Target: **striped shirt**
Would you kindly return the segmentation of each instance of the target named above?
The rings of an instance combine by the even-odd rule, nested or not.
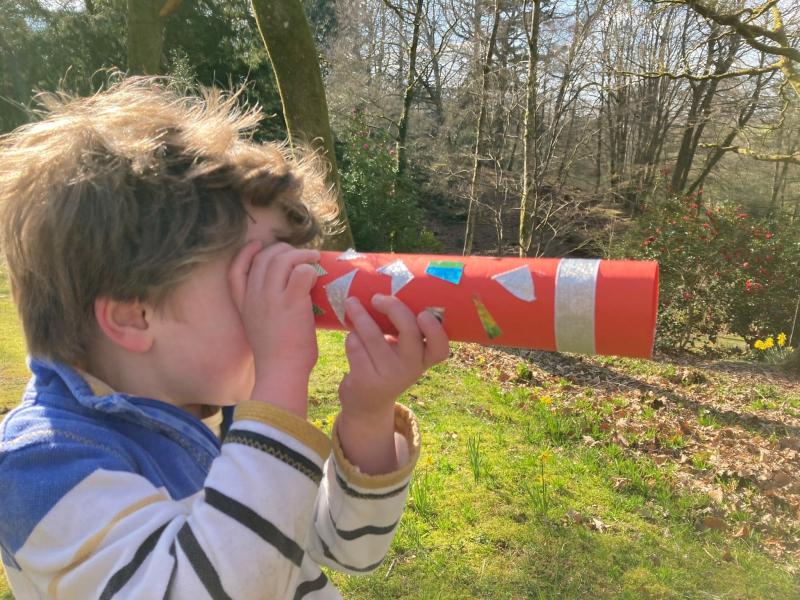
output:
[[[402,468],[390,474],[373,476],[363,474],[344,457],[335,428],[332,440],[308,422],[270,405],[249,401],[237,406],[222,442],[199,419],[177,407],[151,399],[116,393],[68,367],[33,359],[30,364],[33,376],[18,407],[0,425],[0,552],[9,581],[17,599],[156,599],[163,598],[220,599],[337,598],[341,597],[319,568],[321,564],[350,574],[369,573],[381,563],[392,540],[405,503],[410,476],[420,452],[417,422],[408,408],[395,407],[396,437],[407,450]]]

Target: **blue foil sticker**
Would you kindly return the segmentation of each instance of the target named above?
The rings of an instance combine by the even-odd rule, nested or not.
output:
[[[443,280],[456,285],[459,284],[463,273],[464,263],[453,261],[432,261],[426,269],[426,274]]]

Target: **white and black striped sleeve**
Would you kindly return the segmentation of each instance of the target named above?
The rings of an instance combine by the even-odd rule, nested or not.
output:
[[[336,425],[334,429],[332,457],[325,464],[325,474],[316,504],[315,534],[312,538],[309,553],[319,563],[350,574],[360,574],[372,572],[381,564],[392,542],[404,508],[411,474],[419,457],[420,441],[418,425],[412,411],[398,404],[395,410],[395,434],[399,447],[405,451],[405,462],[397,471],[383,475],[365,475],[347,460],[339,443]]]

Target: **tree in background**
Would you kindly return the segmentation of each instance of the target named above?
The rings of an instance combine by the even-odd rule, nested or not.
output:
[[[336,195],[344,228],[335,236],[325,242],[331,248],[343,249],[354,246],[353,237],[347,221],[345,205],[342,201],[341,189],[325,93],[313,37],[300,0],[252,0],[256,18],[274,70],[280,93],[283,112],[290,143],[302,142],[316,147],[329,162],[328,180]]]
[[[409,124],[411,108],[418,79],[417,68],[417,52],[419,41],[421,24],[425,14],[425,0],[415,0],[415,5],[411,14],[412,20],[412,30],[411,39],[408,49],[408,69],[405,88],[403,95],[403,107],[397,127],[396,173],[399,179],[405,174],[408,162],[406,145],[409,133]],[[397,9],[400,19],[404,20],[402,10]]]
[[[500,0],[495,0],[493,13],[491,33],[488,41],[481,71],[481,88],[479,100],[478,117],[475,136],[475,149],[469,193],[469,200],[463,255],[471,254],[473,245],[475,225],[477,218],[478,209],[477,186],[482,164],[484,159],[482,141],[484,134],[487,113],[486,106],[492,59],[495,49],[500,19],[500,13],[501,5]]]
[[[742,10],[736,5],[728,7],[717,4],[711,4],[698,0],[675,0],[679,4],[684,4],[701,15],[717,24],[728,28],[743,39],[749,47],[776,60],[770,66],[770,70],[779,70],[784,80],[778,91],[783,101],[779,117],[779,123],[775,128],[781,131],[791,107],[797,105],[800,98],[800,50],[791,45],[783,13],[778,2],[772,0]],[[800,152],[794,144],[788,152],[766,153],[749,147],[732,144],[736,136],[730,135],[723,143],[712,146],[720,158],[726,151],[764,161],[776,163],[770,203],[770,213],[774,216],[778,191],[785,176],[788,163],[800,164]],[[794,351],[785,364],[786,369],[800,374],[800,351]],[[798,215],[798,202],[793,215],[793,221]],[[793,296],[800,300],[800,291],[795,290]],[[797,278],[796,268],[798,264],[795,260],[793,278]],[[778,135],[779,143],[783,142],[783,135]],[[758,310],[763,312],[765,306],[761,305]],[[796,311],[792,328],[796,324]]]
[[[127,71],[132,74],[156,75],[161,72],[165,20],[181,5],[181,0],[127,0]],[[89,6],[94,8],[91,2],[87,9],[87,13]]]
[[[119,0],[96,0],[83,5],[72,2],[63,7],[55,3],[36,0],[18,0],[0,12],[0,44],[6,43],[10,52],[0,52],[0,126],[5,132],[31,118],[27,108],[35,92],[60,89],[83,95],[88,94],[102,86],[108,72],[115,69],[125,71],[127,63],[127,30],[125,4]],[[249,102],[261,105],[267,115],[280,113],[280,102],[266,51],[261,40],[247,0],[230,0],[222,4],[211,0],[194,0],[180,3],[166,20],[161,60],[163,71],[184,81],[188,85],[217,85],[223,87],[246,85],[244,93]],[[258,134],[275,138],[285,136],[283,122],[275,118],[266,120]]]
[[[52,91],[60,88],[86,95],[97,87],[104,76],[101,70],[116,67],[124,69],[126,63],[125,30],[125,13],[122,7],[105,0],[97,0],[80,9],[54,7],[38,0],[22,0],[5,4],[0,14],[0,45],[4,49],[0,54],[0,130],[7,131],[27,121],[30,117],[28,110],[33,95],[40,90]]]

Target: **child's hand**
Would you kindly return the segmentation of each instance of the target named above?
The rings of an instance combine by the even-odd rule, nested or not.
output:
[[[415,316],[403,302],[393,296],[375,295],[372,300],[373,308],[387,316],[398,331],[398,336],[385,336],[374,320],[356,298],[350,297],[346,303],[346,312],[353,326],[344,346],[351,371],[344,377],[339,389],[342,411],[339,423],[339,434],[348,459],[366,472],[385,472],[392,468],[391,457],[383,461],[380,457],[382,449],[386,455],[394,450],[394,403],[397,397],[417,381],[428,368],[446,359],[449,354],[448,338],[440,322],[426,310]]]
[[[309,375],[318,357],[315,325],[310,292],[317,279],[317,274],[311,264],[320,260],[320,254],[317,250],[297,249],[285,243],[276,243],[264,248],[262,242],[251,242],[244,247],[234,259],[229,271],[229,281],[233,298],[239,311],[255,360],[255,376],[254,399],[263,399],[305,416],[307,408],[307,388]]]

